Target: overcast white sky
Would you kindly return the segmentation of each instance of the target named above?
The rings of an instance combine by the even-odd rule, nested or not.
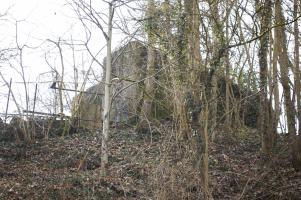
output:
[[[34,42],[38,43],[46,38],[55,38],[64,36],[64,34],[68,33],[77,22],[76,17],[70,8],[64,0],[32,0],[28,1],[20,0],[1,0],[1,13],[8,9],[8,17],[11,23],[14,23],[14,21],[20,21],[19,33],[23,36],[21,42]],[[1,32],[6,32],[7,35],[13,37],[15,32],[14,27],[7,27],[7,25],[1,28]]]
[[[43,74],[51,70],[45,61],[45,54],[48,59],[50,64],[60,72],[60,63],[58,51],[54,44],[50,43],[48,39],[56,41],[60,38],[63,40],[70,40],[71,36],[75,40],[85,41],[85,34],[82,25],[69,4],[64,0],[1,0],[0,14],[4,14],[7,10],[7,15],[0,19],[0,33],[1,49],[16,47],[16,23],[18,24],[17,28],[18,42],[19,46],[26,45],[31,48],[24,48],[23,63],[25,67],[26,79],[29,83],[29,94],[31,99],[33,99],[34,89],[34,82],[51,81],[50,74]],[[24,107],[24,90],[23,85],[15,82],[22,82],[21,77],[18,73],[18,63],[12,60],[11,65],[17,69],[10,68],[8,63],[0,63],[0,68],[1,72],[5,77],[7,81],[11,78],[13,79],[13,89],[19,103]],[[85,71],[91,64],[91,59],[86,52],[79,50],[84,48],[78,46],[76,58],[76,65],[80,70]],[[90,46],[95,55],[105,45],[105,41],[99,30],[92,29],[93,31]],[[64,47],[63,52],[65,65],[67,69],[65,74],[66,80],[72,80],[73,73],[72,69],[73,65],[73,61],[71,51],[69,47]],[[1,78],[0,83],[0,113],[5,112],[7,89]],[[42,101],[51,101],[44,95],[50,93],[49,84],[39,84],[39,90],[38,98],[45,99]],[[119,30],[114,30],[113,47],[119,46],[120,41],[124,40],[125,35]],[[122,14],[128,14],[131,12],[126,8],[115,13],[115,19]],[[96,63],[92,63],[93,67],[97,76],[101,75],[101,69]],[[107,12],[107,3],[100,3],[98,6],[100,11]],[[101,61],[105,53],[105,49],[97,56]],[[10,113],[16,110],[11,100],[10,105]],[[42,104],[37,108],[43,109]],[[70,93],[71,99],[74,94]],[[40,110],[47,112],[49,110]]]

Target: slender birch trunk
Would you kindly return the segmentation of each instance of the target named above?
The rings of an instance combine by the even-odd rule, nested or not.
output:
[[[112,39],[112,26],[113,12],[114,14],[113,8],[113,4],[109,3],[108,27],[107,38],[106,36],[107,44],[107,49],[106,64],[105,85],[104,105],[103,110],[103,124],[102,141],[101,162],[101,167],[102,175],[105,176],[106,174],[106,170],[108,162],[108,146],[107,146],[109,134],[110,111],[111,98],[111,81],[112,61],[111,47]]]

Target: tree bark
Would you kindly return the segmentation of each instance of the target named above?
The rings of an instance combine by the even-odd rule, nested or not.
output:
[[[272,0],[265,0],[262,6],[257,0],[256,7],[261,9],[259,14],[260,22],[260,29],[262,36],[260,39],[260,43],[258,57],[259,55],[260,78],[260,111],[261,109],[260,116],[260,129],[262,136],[262,152],[266,154],[270,154],[272,150],[273,143],[271,142],[272,136],[269,130],[270,126],[269,113],[269,104],[267,96],[268,92],[267,88],[268,80],[267,82],[268,76],[268,61],[267,63],[268,49],[269,41],[270,41],[268,29],[271,21],[272,7]]]
[[[294,67],[295,89],[297,100],[298,118],[298,122],[299,126],[297,127],[301,127],[301,97],[301,93],[300,72],[300,66],[299,55],[300,57],[299,50],[300,45],[299,40],[299,33],[298,20],[296,20],[294,23],[294,51]],[[298,16],[298,1],[300,4],[300,1],[294,0],[294,19],[297,19]],[[298,133],[301,134],[301,128],[299,128]]]
[[[107,175],[106,174],[106,170],[108,162],[108,145],[107,147],[109,132],[110,111],[111,99],[111,81],[112,61],[111,45],[112,41],[112,25],[113,11],[113,7],[112,3],[109,3],[108,27],[108,31],[106,39],[107,41],[107,47],[106,66],[105,87],[104,101],[103,112],[103,124],[102,141],[101,162],[101,171],[103,176]]]
[[[192,140],[193,149],[195,149],[196,169],[198,169],[201,175],[201,180],[202,190],[204,195],[204,199],[212,199],[209,189],[208,159],[208,114],[207,103],[205,97],[205,87],[202,85],[200,89],[200,79],[199,74],[203,71],[205,71],[201,64],[200,43],[200,33],[199,29],[200,25],[200,17],[198,4],[198,0],[185,0],[184,3],[186,18],[187,27],[186,27],[187,51],[187,56],[189,81],[186,90],[185,99],[187,110],[187,116],[191,129],[191,133],[190,137]]]
[[[280,115],[280,102],[279,91],[279,87],[278,80],[279,82],[278,73],[278,65],[277,67],[278,61],[277,63],[278,58],[278,54],[279,50],[278,50],[275,36],[276,34],[276,29],[274,29],[274,33],[273,50],[272,70],[272,74],[273,84],[272,90],[274,98],[274,105],[273,124],[274,128],[276,131],[276,135],[273,136],[275,137],[273,141],[275,145],[276,140],[277,132],[277,131]]]
[[[289,67],[292,64],[289,59],[288,54],[287,47],[287,43],[284,24],[285,20],[284,16],[282,12],[281,0],[275,0],[275,15],[276,25],[280,25],[276,29],[277,47],[279,51],[278,56],[280,67],[281,77],[281,81],[283,88],[285,104],[285,108],[289,135],[290,139],[290,143],[292,158],[292,164],[296,170],[301,170],[301,153],[298,139],[296,135],[296,128],[295,126],[296,122],[295,118],[296,112],[293,102],[291,98],[291,91],[289,83],[289,79],[288,75]]]
[[[218,1],[216,0],[210,0],[208,1],[211,14],[211,18],[213,26],[213,56],[212,60],[210,64],[211,70],[214,70],[218,69],[218,68],[221,64],[221,56],[219,56],[219,51],[223,44],[224,44],[223,25],[221,22],[219,15]],[[217,93],[218,89],[216,73],[215,71],[212,73],[211,82],[211,88],[212,86],[211,93],[210,114],[210,118],[211,118],[210,122],[212,127],[215,127],[217,122],[217,98],[218,94]]]
[[[295,158],[294,157],[295,161],[296,168],[301,169],[301,93],[300,72],[300,66],[299,55],[300,57],[299,50],[299,45],[300,47],[299,38],[299,34],[298,19],[294,23],[294,40],[295,38],[294,44],[294,48],[295,52],[294,57],[294,67],[295,89],[297,101],[297,108],[298,128],[298,134],[296,140],[296,146],[294,150]],[[298,14],[298,12],[300,12],[298,4],[298,1],[301,6],[300,1],[294,0],[294,19],[297,19]]]
[[[229,50],[227,50],[225,54],[225,59],[224,63],[225,67],[225,82],[226,86],[225,103],[225,111],[226,115],[225,120],[225,126],[228,131],[230,131],[232,125],[231,122],[230,102],[230,89],[231,85],[230,78],[230,65]],[[229,38],[229,30],[228,19],[225,20],[227,20],[226,25],[226,39],[228,42]]]
[[[182,139],[187,139],[190,131],[187,118],[187,111],[184,105],[185,103],[185,90],[187,87],[187,81],[188,83],[187,77],[185,77],[188,72],[187,67],[187,40],[186,25],[187,17],[183,11],[183,4],[181,0],[179,0],[177,3],[178,14],[176,23],[176,27],[177,31],[175,41],[171,41],[172,52],[172,58],[175,64],[171,67],[171,71],[172,75],[171,76],[174,92],[173,101],[174,99],[174,117],[178,124],[179,129],[177,135],[177,139],[184,140]]]
[[[156,57],[155,44],[156,40],[154,23],[155,23],[155,11],[156,9],[154,0],[149,0],[148,2],[146,18],[148,19],[147,24],[147,30],[146,30],[148,37],[148,50],[146,75],[147,79],[145,81],[144,102],[143,101],[142,111],[143,117],[142,115],[142,120],[143,122],[145,117],[146,119],[147,120],[151,118],[152,106],[154,97],[155,85],[155,79],[154,75],[156,66],[155,67]]]

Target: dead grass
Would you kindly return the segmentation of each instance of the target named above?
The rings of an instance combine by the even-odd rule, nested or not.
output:
[[[130,129],[116,130],[111,135],[109,143],[110,154],[109,158],[110,162],[108,176],[104,179],[100,177],[100,140],[97,135],[84,133],[68,136],[63,139],[59,137],[54,137],[48,140],[38,140],[32,144],[5,142],[0,142],[0,199],[201,199],[202,194],[198,173],[194,170],[190,151],[184,143],[175,142],[170,128],[166,128],[159,134],[155,134],[151,136],[147,134],[138,135]],[[215,143],[210,143],[210,175],[211,179],[210,188],[215,199],[298,199],[301,195],[301,174],[294,171],[290,164],[286,138],[280,138],[275,151],[275,156],[270,160],[259,153],[260,139],[256,133],[246,134],[242,139],[217,132]]]

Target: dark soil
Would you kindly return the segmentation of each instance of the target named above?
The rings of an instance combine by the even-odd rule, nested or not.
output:
[[[162,160],[162,141],[169,137],[158,134],[151,135],[145,134],[137,134],[129,129],[115,130],[111,135],[109,143],[110,154],[107,178],[100,178],[100,157],[101,141],[97,135],[83,132],[69,136],[61,137],[53,137],[47,140],[40,139],[29,144],[3,141],[0,144],[0,199],[153,199],[157,198],[156,191],[159,184],[153,182],[155,173]],[[214,199],[301,199],[301,173],[295,172],[291,165],[286,136],[279,137],[277,145],[274,152],[274,156],[270,158],[263,156],[260,152],[260,138],[258,134],[241,131],[237,135],[218,133],[215,142],[210,144],[210,153],[209,166],[211,182],[210,186]],[[182,188],[191,187],[187,185],[181,185]],[[187,191],[194,193],[194,189]]]

